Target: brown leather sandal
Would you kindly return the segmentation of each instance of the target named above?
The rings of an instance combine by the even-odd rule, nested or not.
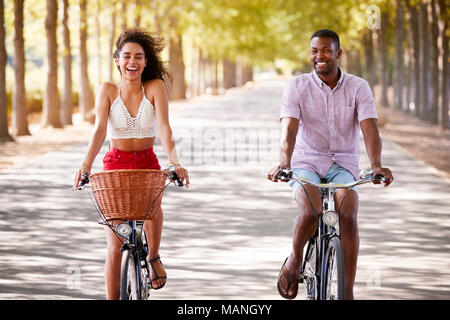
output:
[[[278,279],[277,284],[278,291],[281,296],[286,299],[293,299],[297,296],[298,292],[298,286],[299,276],[295,273],[289,273],[289,272],[285,267],[286,261],[287,263],[288,258],[287,257],[281,268]],[[285,277],[288,282],[288,292],[293,282],[294,283],[295,281],[295,290],[293,295],[291,296],[287,294],[284,293],[281,288],[280,285],[281,276]]]

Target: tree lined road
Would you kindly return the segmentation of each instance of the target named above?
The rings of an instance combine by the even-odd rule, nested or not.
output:
[[[283,81],[264,81],[251,88],[236,88],[221,96],[207,96],[187,102],[171,103],[171,123],[182,163],[190,172],[191,187],[187,189],[169,186],[163,200],[165,220],[160,253],[168,274],[168,281],[164,289],[152,293],[152,299],[283,299],[278,295],[276,284],[279,268],[290,251],[293,219],[297,212],[289,187],[281,183],[275,184],[266,179],[267,170],[278,161],[279,124],[278,118]],[[97,224],[98,218],[87,193],[70,191],[75,170],[82,161],[87,149],[87,143],[74,145],[37,157],[24,166],[0,171],[0,235],[3,241],[0,251],[0,299],[105,299],[103,268],[106,246],[102,227]],[[371,185],[359,187],[360,201],[359,219],[360,235],[360,252],[355,294],[356,299],[450,299],[450,292],[450,215],[449,182],[436,175],[433,170],[407,155],[394,144],[384,141],[383,164],[391,168],[395,176],[394,184],[387,188]],[[101,159],[108,147],[105,143],[93,167],[93,172],[101,171]],[[166,164],[161,145],[154,148],[162,164]],[[368,163],[364,153],[361,158],[361,168]]]

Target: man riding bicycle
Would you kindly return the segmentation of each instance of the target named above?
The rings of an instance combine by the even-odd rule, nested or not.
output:
[[[310,57],[314,71],[299,76],[289,81],[284,89],[280,117],[281,123],[280,160],[279,165],[271,169],[268,175],[269,179],[276,182],[281,169],[290,169],[298,176],[317,183],[324,179],[328,182],[344,184],[354,181],[358,178],[359,146],[359,131],[362,131],[366,149],[374,175],[383,175],[385,187],[392,183],[393,177],[390,169],[382,167],[381,160],[382,145],[377,125],[377,116],[372,93],[367,81],[356,76],[343,72],[338,65],[338,60],[342,54],[338,35],[330,30],[322,29],[312,35],[310,45]],[[295,298],[298,291],[298,281],[304,246],[317,228],[317,215],[322,212],[321,196],[317,188],[306,184],[301,187],[300,182],[292,180],[289,184],[293,189],[294,197],[298,206],[299,213],[294,222],[293,250],[282,266],[278,280],[279,295],[287,299]],[[345,270],[345,298],[354,300],[353,289],[356,273],[359,240],[357,221],[358,199],[357,191],[353,189],[344,197],[346,190],[341,189],[335,193],[336,208],[341,208],[339,212]],[[308,195],[311,201],[314,208],[309,204]]]

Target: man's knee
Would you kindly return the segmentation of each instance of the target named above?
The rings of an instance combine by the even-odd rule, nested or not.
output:
[[[299,215],[303,216],[312,217],[316,218],[321,215],[322,211],[322,203],[320,194],[318,190],[314,187],[309,186],[305,186],[305,188],[300,187],[297,190],[295,197],[296,202],[299,209]]]
[[[335,198],[335,202],[337,212],[338,211],[341,221],[352,224],[356,224],[357,219],[358,203],[358,195],[356,191],[352,190],[348,191],[343,189],[336,191]]]

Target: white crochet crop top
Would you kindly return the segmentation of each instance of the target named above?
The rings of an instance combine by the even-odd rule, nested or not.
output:
[[[154,137],[156,130],[156,123],[155,108],[146,97],[143,88],[143,97],[138,110],[136,117],[132,117],[129,113],[123,101],[120,96],[120,86],[119,88],[119,92],[117,97],[110,106],[108,127],[111,140],[112,139],[119,139],[142,138]]]

